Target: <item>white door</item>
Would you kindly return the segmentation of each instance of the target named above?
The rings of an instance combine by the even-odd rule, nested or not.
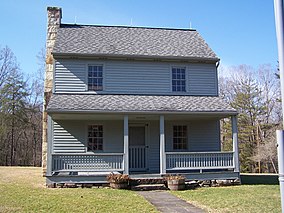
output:
[[[135,126],[130,126],[129,129],[129,170],[132,171],[145,171],[147,170],[146,145],[146,132],[145,125],[139,125]]]

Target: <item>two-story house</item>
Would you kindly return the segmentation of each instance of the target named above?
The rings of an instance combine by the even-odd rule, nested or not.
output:
[[[181,173],[191,179],[234,179],[239,177],[239,170],[236,110],[227,105],[218,95],[218,85],[217,68],[219,59],[196,30],[118,26],[109,26],[61,24],[61,8],[48,7],[47,63],[46,70],[43,149],[43,166],[48,183],[72,181],[77,182],[103,182],[107,173],[116,172],[133,175],[138,174],[162,176],[168,173]],[[232,124],[233,148],[232,152],[221,152],[220,131],[220,118],[231,117]]]

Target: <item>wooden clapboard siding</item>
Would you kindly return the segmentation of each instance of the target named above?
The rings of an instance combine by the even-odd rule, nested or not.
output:
[[[221,151],[220,132],[219,120],[208,120],[206,121],[202,121],[191,123],[193,124],[189,126],[189,151],[193,152],[212,151]]]
[[[127,62],[115,61],[111,61],[106,63],[105,68],[105,92],[115,92],[127,94],[128,93],[144,93],[148,94],[155,93],[153,94],[166,93],[170,93],[170,72],[168,64],[164,63],[144,62]]]
[[[104,129],[104,148],[103,152],[123,152],[123,121],[87,121],[67,120],[62,121],[54,121],[53,124],[53,150],[52,148],[53,153],[85,153],[87,149],[86,150],[87,140],[87,124],[102,124]]]
[[[84,146],[85,140],[84,131],[80,131],[83,130],[79,127],[83,124],[80,122],[74,122],[70,123],[65,121],[57,122],[53,121],[53,131],[54,129],[53,136],[53,153],[84,153],[85,151],[85,144]]]
[[[192,95],[218,95],[218,90],[217,73],[215,65],[209,64],[194,64],[196,65],[191,65],[189,66],[188,79],[188,87],[189,91],[188,92]]]
[[[218,95],[218,91],[217,72],[215,64],[201,64],[179,63],[162,62],[130,61],[108,60],[85,60],[57,59],[55,66],[54,89],[54,93],[87,93],[110,94],[139,94],[172,95],[197,95],[214,96]],[[95,91],[87,91],[87,68],[88,64],[102,64],[104,68],[103,77],[103,91],[93,92]],[[176,93],[172,92],[171,83],[171,68],[174,66],[179,66],[186,67],[186,72],[187,92],[183,93]]]
[[[173,132],[173,125],[187,125],[188,131],[188,143],[187,145],[188,149],[186,150],[181,150],[184,151],[193,152],[220,151],[221,147],[220,143],[220,139],[219,120],[208,119],[204,119],[199,121],[198,120],[188,121],[168,121],[165,123],[166,133],[166,152],[178,151],[180,150],[173,150],[172,138]]]
[[[86,91],[86,65],[84,62],[80,61],[64,60],[59,60],[61,61],[56,61],[55,66],[55,71],[54,88],[55,92],[81,92]]]

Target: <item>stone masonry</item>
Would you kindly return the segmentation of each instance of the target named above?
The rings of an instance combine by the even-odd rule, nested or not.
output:
[[[42,148],[42,163],[43,173],[44,177],[46,175],[47,167],[47,144],[48,140],[47,121],[47,113],[46,111],[50,96],[51,96],[53,85],[54,60],[52,55],[52,51],[54,46],[57,34],[58,28],[59,28],[61,23],[62,13],[61,8],[57,7],[47,7],[47,12],[48,18],[47,29],[46,52],[46,66],[44,88],[43,112],[43,125]]]

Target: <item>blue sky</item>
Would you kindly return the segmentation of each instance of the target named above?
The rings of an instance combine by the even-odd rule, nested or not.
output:
[[[103,0],[99,1],[93,0],[24,0],[0,1],[1,10],[0,17],[1,34],[0,32],[0,47],[9,46],[15,54],[22,70],[27,73],[32,73],[38,69],[37,59],[36,56],[40,50],[45,45],[46,29],[46,6],[57,6],[62,7],[63,13],[62,23],[75,23],[75,16],[78,24],[124,25],[130,25],[131,21],[133,26],[167,27],[174,28],[189,28],[191,22],[192,28],[197,29],[210,46],[221,59],[221,65],[226,66],[245,64],[257,67],[261,64],[270,64],[275,68],[277,65],[277,51],[275,31],[273,0],[267,0],[180,0],[171,1],[161,0],[143,0],[138,1],[130,0]]]

